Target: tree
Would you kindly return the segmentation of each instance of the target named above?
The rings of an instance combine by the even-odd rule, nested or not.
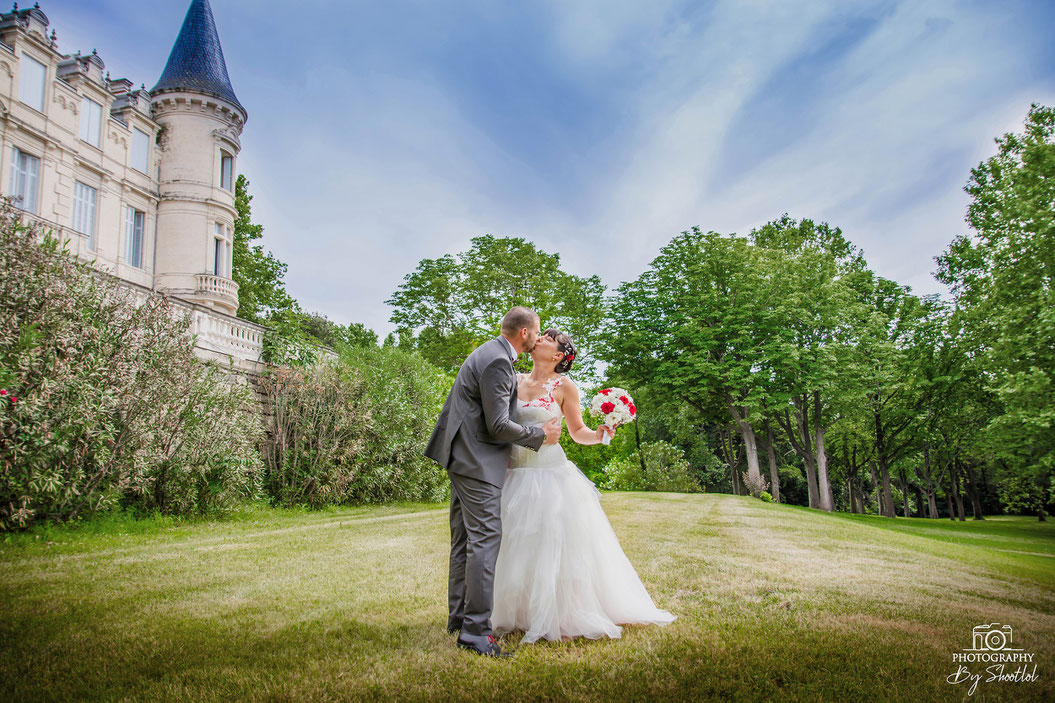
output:
[[[937,278],[950,286],[974,362],[999,404],[982,436],[996,462],[1002,499],[1008,509],[1032,509],[1043,521],[1055,474],[1055,284],[1055,108],[1032,105],[1022,134],[1007,134],[996,140],[997,153],[974,169],[965,190],[971,197],[966,220],[974,234],[959,236],[938,260]]]
[[[715,402],[728,412],[745,444],[748,484],[761,485],[757,440],[752,423],[764,404],[765,347],[779,334],[773,305],[780,279],[773,251],[754,246],[747,239],[694,229],[674,238],[636,281],[622,284],[613,303],[613,321],[604,348],[606,358],[620,377],[659,388],[706,415]],[[734,468],[734,491],[738,483]]]
[[[843,237],[841,229],[807,219],[796,221],[786,215],[750,232],[755,245],[779,250],[784,256],[784,291],[777,304],[782,327],[788,332],[780,344],[770,347],[767,362],[775,381],[769,403],[777,407],[767,412],[763,427],[768,437],[771,417],[777,421],[806,467],[810,506],[832,511],[834,502],[828,474],[828,455],[825,449],[825,433],[842,413],[860,403],[860,323],[868,314],[857,290],[868,273],[861,252]],[[770,451],[770,473],[776,473],[775,460]]]
[[[263,226],[251,222],[251,206],[252,196],[248,192],[249,182],[242,173],[238,175],[235,186],[235,206],[237,214],[234,226],[234,238],[232,256],[232,277],[238,285],[238,305],[237,316],[248,321],[263,324],[276,310],[288,310],[296,308],[296,302],[286,291],[283,279],[287,266],[265,250],[261,244],[252,244],[263,236]]]
[[[890,473],[896,462],[912,451],[918,434],[918,416],[921,400],[916,363],[911,350],[922,323],[928,315],[928,305],[933,305],[911,294],[910,289],[887,279],[875,276],[871,296],[874,313],[870,319],[870,330],[862,343],[868,361],[864,380],[867,386],[866,403],[874,440],[874,463],[879,479],[881,514],[892,518],[896,516]]]
[[[514,305],[528,306],[539,314],[543,327],[552,326],[570,334],[579,351],[573,372],[581,378],[591,378],[594,372],[596,339],[605,315],[604,287],[596,275],[585,279],[561,270],[559,254],[548,254],[521,238],[501,238],[485,235],[473,239],[469,251],[433,259],[423,259],[387,302],[393,309],[390,319],[400,330],[399,346],[412,341],[424,357],[445,370],[454,371],[476,346],[499,333],[501,318]]]
[[[377,334],[360,323],[351,323],[347,326],[343,326],[330,320],[326,316],[319,313],[311,313],[302,317],[301,322],[302,329],[321,344],[325,345],[335,350],[339,350],[345,347],[365,347],[378,346]]]

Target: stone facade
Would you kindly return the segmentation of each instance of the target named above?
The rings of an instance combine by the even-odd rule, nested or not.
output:
[[[229,356],[246,371],[260,365],[264,327],[235,318],[238,304],[237,285],[232,279],[234,188],[240,133],[248,116],[231,89],[208,0],[193,0],[160,81],[150,92],[126,79],[111,79],[100,56],[61,53],[47,16],[37,7],[0,14],[0,192],[13,197],[26,214],[57,233],[73,252],[144,293],[165,292],[192,310],[199,355],[206,359]]]

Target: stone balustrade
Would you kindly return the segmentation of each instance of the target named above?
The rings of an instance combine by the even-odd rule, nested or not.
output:
[[[231,279],[210,274],[196,274],[196,295],[227,303],[233,303],[236,309],[238,299],[237,295],[238,284]]]

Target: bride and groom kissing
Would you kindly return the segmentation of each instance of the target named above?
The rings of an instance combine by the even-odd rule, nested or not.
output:
[[[446,468],[451,482],[451,538],[447,631],[458,634],[458,647],[483,655],[504,656],[494,636],[523,630],[522,644],[544,639],[621,637],[622,624],[670,623],[675,616],[655,606],[622,549],[599,503],[600,491],[567,457],[559,444],[564,416],[571,439],[582,445],[598,444],[614,431],[603,425],[592,431],[583,422],[578,389],[564,374],[571,368],[577,351],[569,336],[551,328],[540,334],[540,318],[533,310],[517,306],[502,319],[501,334],[476,348],[461,366],[424,454]],[[515,374],[513,364],[521,353],[530,353],[534,367],[529,374]]]

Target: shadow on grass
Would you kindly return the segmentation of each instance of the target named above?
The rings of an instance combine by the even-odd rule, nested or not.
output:
[[[665,627],[627,627],[622,640],[574,641],[509,647],[517,653],[512,660],[496,661],[458,650],[440,621],[376,623],[360,619],[305,621],[266,631],[229,621],[160,621],[139,623],[133,631],[101,625],[71,633],[66,620],[56,617],[24,622],[20,638],[4,620],[0,692],[5,700],[132,698],[246,699],[251,700],[378,698],[477,700],[486,698],[608,700],[959,700],[964,692],[944,680],[953,670],[950,652],[909,633],[883,628],[810,628],[789,616],[708,623],[692,617]],[[985,693],[987,700],[1042,700],[1043,687],[994,683]]]

